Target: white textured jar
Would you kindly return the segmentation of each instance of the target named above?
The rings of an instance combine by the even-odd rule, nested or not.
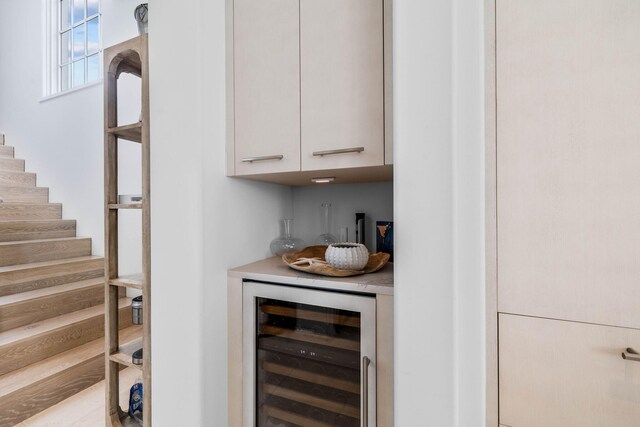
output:
[[[353,243],[336,243],[329,245],[325,253],[325,260],[335,268],[350,270],[363,270],[367,263],[368,263],[369,255],[368,249],[363,244]]]

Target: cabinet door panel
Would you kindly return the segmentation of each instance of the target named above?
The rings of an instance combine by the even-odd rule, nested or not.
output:
[[[300,171],[300,128],[299,5],[297,0],[235,0],[234,4],[235,132],[235,159],[236,175],[293,171]],[[283,156],[281,160],[276,159],[247,162],[242,159],[265,156]]]
[[[640,330],[501,314],[499,318],[500,362],[500,423],[511,427],[635,427],[640,425],[640,362],[624,360],[621,355],[626,348],[631,347],[640,350]]]
[[[533,0],[519,1],[497,0],[497,141],[498,297],[500,311],[538,316],[640,328],[640,261],[640,106],[640,2],[624,0]]]
[[[383,0],[300,0],[301,44],[301,106],[302,170],[313,170],[380,165],[384,164],[384,79],[383,56]],[[321,156],[313,156],[314,152],[346,149],[363,147],[365,151]]]

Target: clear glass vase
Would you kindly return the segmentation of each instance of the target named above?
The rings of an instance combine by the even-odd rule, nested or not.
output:
[[[328,246],[333,243],[337,243],[336,237],[330,233],[331,206],[331,203],[327,202],[323,202],[321,206],[321,211],[323,224],[323,234],[322,234],[316,238],[314,244],[320,246]]]
[[[283,232],[280,237],[273,240],[270,244],[270,249],[273,255],[280,256],[286,253],[293,252],[303,249],[305,247],[305,243],[300,239],[292,236],[293,219],[282,219]]]

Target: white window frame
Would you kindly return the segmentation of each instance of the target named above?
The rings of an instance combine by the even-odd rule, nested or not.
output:
[[[75,91],[102,83],[102,52],[103,48],[102,44],[103,34],[102,7],[102,0],[99,0],[99,8],[98,13],[90,16],[85,16],[82,22],[85,26],[85,45],[86,47],[87,27],[86,23],[97,16],[99,19],[99,44],[97,52],[87,55],[86,49],[83,57],[85,62],[85,84],[74,86],[61,90],[61,73],[60,42],[62,32],[60,28],[60,0],[42,0],[43,8],[43,27],[44,31],[43,44],[44,57],[43,88],[43,99],[46,99]],[[97,80],[91,82],[87,82],[88,67],[86,63],[86,58],[97,54],[99,58],[99,76]],[[71,31],[75,26],[72,24],[69,29]],[[69,65],[73,65],[73,57]]]

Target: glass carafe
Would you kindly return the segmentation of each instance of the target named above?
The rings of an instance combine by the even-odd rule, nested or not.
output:
[[[314,244],[320,246],[327,246],[333,243],[337,243],[337,238],[330,233],[331,207],[331,203],[327,202],[323,202],[321,207],[323,234],[322,234],[316,238]]]
[[[273,240],[270,245],[270,249],[273,255],[280,256],[286,253],[293,252],[303,249],[305,247],[305,243],[301,240],[292,236],[293,219],[282,219],[283,231],[281,236]]]

